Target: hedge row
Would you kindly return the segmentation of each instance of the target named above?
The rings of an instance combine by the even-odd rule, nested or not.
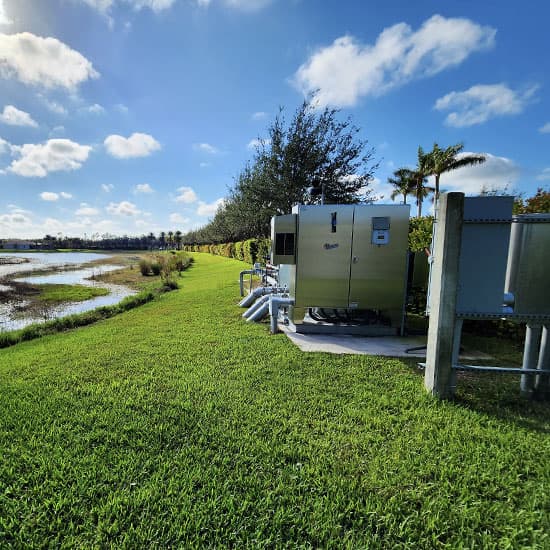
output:
[[[270,254],[271,246],[271,239],[247,239],[249,240],[232,243],[195,245],[184,245],[183,250],[190,252],[202,252],[237,259],[252,264],[258,261],[263,263]]]

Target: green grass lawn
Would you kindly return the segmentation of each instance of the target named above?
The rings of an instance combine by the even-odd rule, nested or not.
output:
[[[41,284],[36,287],[40,291],[39,300],[47,304],[57,304],[67,302],[76,302],[88,300],[94,297],[108,295],[110,290],[103,288],[93,287],[81,285],[55,284]]]
[[[519,401],[518,378],[464,378],[456,402],[437,402],[424,392],[422,374],[413,363],[385,358],[302,353],[281,334],[270,336],[265,325],[245,324],[237,307],[239,262],[197,253],[195,263],[180,279],[181,288],[141,307],[94,325],[0,349],[0,546],[125,547],[129,548],[223,546],[241,547],[478,548],[550,548],[550,406]]]

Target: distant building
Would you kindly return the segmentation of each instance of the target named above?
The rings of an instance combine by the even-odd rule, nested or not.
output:
[[[4,249],[27,250],[31,248],[31,242],[29,241],[18,239],[11,240],[2,242],[2,248]]]

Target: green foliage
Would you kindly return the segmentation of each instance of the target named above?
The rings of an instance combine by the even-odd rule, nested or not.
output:
[[[424,216],[426,217],[414,218],[409,219],[409,234],[408,238],[409,244],[409,249],[414,252],[421,251],[426,248],[430,248],[432,238],[433,220],[434,220],[433,216]]]
[[[157,257],[157,260],[152,262],[151,263],[151,271],[153,275],[158,276],[161,274],[162,268],[162,264]]]
[[[245,244],[241,241],[235,243],[235,258],[238,260],[244,261],[244,255],[243,244]]]
[[[184,243],[213,243],[242,241],[252,237],[263,238],[269,236],[270,220],[274,215],[289,213],[294,204],[320,202],[322,189],[327,204],[338,203],[343,204],[372,201],[370,186],[377,165],[374,161],[374,150],[368,146],[368,142],[359,138],[359,129],[352,124],[351,119],[339,121],[337,110],[326,108],[322,110],[308,101],[304,101],[295,112],[291,120],[287,123],[282,109],[268,128],[267,139],[261,141],[253,158],[238,175],[228,197],[218,210],[212,221],[200,230],[190,232],[182,237]],[[310,197],[309,188],[319,191],[315,197]]]
[[[150,548],[547,548],[550,544],[549,496],[550,410],[547,404],[519,400],[517,378],[459,374],[457,402],[438,402],[426,395],[416,361],[366,356],[302,352],[283,335],[270,335],[265,325],[244,323],[235,302],[238,295],[237,277],[244,264],[215,256],[199,255],[194,268],[184,273],[185,289],[164,294],[160,299],[89,327],[14,346],[0,352],[0,408],[3,414],[0,435],[0,535],[3,547]]]
[[[249,239],[243,242],[243,253],[244,261],[250,264],[252,264],[255,262],[257,253],[257,239]]]
[[[148,276],[151,272],[151,261],[146,259],[141,259],[139,262],[139,267],[140,271],[143,276]]]
[[[54,284],[42,284],[37,287],[40,291],[39,299],[48,304],[53,304],[65,302],[76,302],[88,300],[95,297],[108,295],[110,290],[103,288],[80,285]]]
[[[546,213],[550,213],[550,189],[538,188],[534,196],[524,199],[522,197],[518,197],[514,203],[514,214]]]

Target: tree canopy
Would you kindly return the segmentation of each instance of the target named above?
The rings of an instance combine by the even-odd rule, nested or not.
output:
[[[193,231],[183,236],[183,241],[187,243],[224,242],[240,240],[251,237],[268,237],[271,217],[280,214],[289,213],[295,204],[306,203],[320,203],[322,194],[325,203],[344,204],[373,201],[369,187],[378,164],[374,161],[374,150],[359,135],[360,131],[348,117],[345,121],[338,120],[338,110],[327,108],[320,110],[307,99],[297,108],[289,123],[282,108],[269,127],[267,138],[259,141],[253,158],[237,176],[228,196],[210,223],[197,231]],[[319,193],[309,193],[311,188]]]

